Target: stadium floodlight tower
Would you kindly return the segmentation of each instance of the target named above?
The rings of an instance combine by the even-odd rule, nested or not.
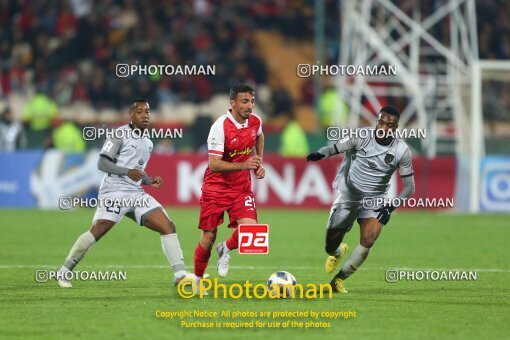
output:
[[[340,9],[342,17],[340,56],[340,65],[391,66],[396,65],[397,75],[362,75],[336,77],[335,81],[339,94],[349,105],[351,112],[349,123],[350,127],[359,127],[361,119],[374,122],[374,111],[383,106],[380,99],[388,96],[405,105],[401,110],[400,128],[427,128],[427,138],[421,140],[421,147],[429,158],[435,157],[437,145],[436,123],[438,118],[454,120],[455,124],[455,153],[462,159],[469,159],[471,185],[469,190],[477,190],[479,156],[483,153],[481,113],[474,94],[477,90],[474,80],[478,62],[478,51],[475,0],[442,0],[433,2],[413,0],[392,1],[388,0],[344,0]],[[476,202],[471,202],[473,211]]]

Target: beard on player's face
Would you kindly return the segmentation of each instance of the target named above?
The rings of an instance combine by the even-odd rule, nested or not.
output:
[[[246,119],[250,117],[252,112],[252,110],[250,109],[245,109],[241,111],[240,115],[244,118]]]
[[[254,102],[254,98],[252,94],[248,93],[238,93],[236,98],[231,100],[232,110],[239,116],[243,119],[248,119],[251,115],[253,110]]]
[[[240,106],[236,106],[238,107],[234,107],[234,111],[241,117],[244,119],[248,119],[251,115],[252,111],[252,108],[248,107],[248,108]]]

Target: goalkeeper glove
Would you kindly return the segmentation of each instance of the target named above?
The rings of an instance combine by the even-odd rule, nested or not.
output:
[[[317,161],[322,159],[326,156],[319,152],[312,152],[314,153],[310,153],[306,158],[307,161]]]
[[[381,224],[385,225],[389,222],[391,213],[396,209],[393,206],[389,205],[390,206],[385,206],[375,210],[376,212],[380,212],[379,213],[376,218],[380,221]]]

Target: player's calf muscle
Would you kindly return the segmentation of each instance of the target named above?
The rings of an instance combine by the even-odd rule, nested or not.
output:
[[[212,230],[202,231],[202,236],[200,242],[201,245],[204,249],[211,250],[214,243],[216,239],[217,232],[217,228]]]

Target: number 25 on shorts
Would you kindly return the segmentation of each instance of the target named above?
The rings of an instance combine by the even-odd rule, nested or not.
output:
[[[266,224],[241,224],[238,226],[239,240],[239,254],[268,254],[269,250],[269,226]]]

